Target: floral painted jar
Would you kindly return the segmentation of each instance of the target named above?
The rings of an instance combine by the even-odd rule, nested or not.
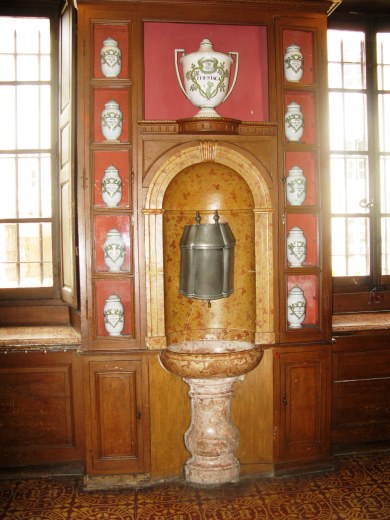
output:
[[[109,100],[105,105],[105,107],[101,114],[101,125],[102,131],[104,138],[108,141],[113,141],[117,142],[122,132],[122,124],[123,122],[122,113],[117,102],[113,100]]]
[[[122,196],[122,181],[119,175],[119,171],[115,166],[109,165],[106,169],[103,176],[101,184],[101,191],[102,199],[108,208],[117,207],[121,200]]]
[[[290,141],[298,141],[302,138],[304,129],[304,117],[301,111],[299,104],[293,101],[287,107],[287,111],[284,118],[285,124],[285,134],[286,138]]]
[[[238,70],[239,53],[232,51],[227,54],[215,51],[211,42],[207,39],[203,39],[200,44],[198,51],[188,54],[186,54],[184,49],[175,49],[175,63],[177,78],[181,89],[184,94],[192,104],[200,109],[194,117],[220,117],[215,108],[227,99],[235,86]],[[234,62],[233,55],[235,58],[235,69],[234,76],[229,88],[230,69]],[[178,60],[179,54],[183,54],[180,60],[183,70],[183,76],[184,86],[180,76],[178,64]]]
[[[301,267],[306,258],[306,252],[307,242],[302,229],[297,226],[293,226],[289,231],[287,238],[287,259],[291,267]]]
[[[103,41],[103,46],[100,52],[100,58],[101,70],[103,75],[108,78],[116,78],[120,74],[121,70],[121,51],[116,40],[110,37]]]
[[[122,238],[120,232],[115,228],[113,228],[107,232],[106,238],[103,245],[104,255],[104,261],[107,267],[110,272],[118,272],[123,265],[125,258],[125,244]]]
[[[304,203],[306,196],[306,178],[304,175],[303,169],[296,165],[290,169],[286,178],[286,197],[287,201],[290,205],[297,206],[301,205]]]
[[[104,323],[106,330],[110,336],[120,336],[123,330],[124,326],[124,308],[119,297],[114,292],[106,299],[103,310]]]
[[[295,44],[291,44],[291,45],[287,47],[286,52],[284,56],[284,72],[286,80],[292,82],[297,82],[301,80],[304,71],[303,64],[303,56],[299,46]]]
[[[303,290],[298,286],[294,286],[289,292],[288,296],[287,305],[287,319],[289,327],[294,329],[301,328],[306,314],[306,300],[304,296]]]

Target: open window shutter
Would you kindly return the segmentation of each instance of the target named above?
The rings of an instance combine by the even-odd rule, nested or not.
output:
[[[75,174],[75,10],[71,3],[67,3],[62,13],[60,23],[59,46],[59,171],[60,177],[59,188],[61,240],[61,291],[63,300],[73,307],[77,308],[77,282],[76,255]]]

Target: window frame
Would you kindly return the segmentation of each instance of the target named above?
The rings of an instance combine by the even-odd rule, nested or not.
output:
[[[58,154],[58,127],[59,121],[58,117],[59,81],[59,61],[58,57],[59,23],[59,2],[43,2],[38,6],[32,6],[21,5],[16,1],[15,5],[10,6],[0,9],[0,16],[5,17],[36,18],[46,18],[50,19],[51,67],[51,77],[50,81],[51,97],[51,189],[52,211],[52,253],[53,275],[53,286],[47,287],[30,287],[0,288],[0,300],[2,306],[14,303],[18,305],[37,303],[45,305],[57,304],[61,302],[60,283],[60,230],[59,195]]]
[[[332,277],[333,305],[333,313],[382,311],[390,308],[390,276],[380,274],[380,232],[380,185],[379,152],[378,103],[377,73],[376,64],[376,32],[390,32],[390,16],[369,15],[349,13],[347,14],[335,12],[328,20],[328,30],[339,30],[360,31],[365,33],[366,57],[367,126],[368,138],[369,190],[370,194],[375,200],[375,204],[370,210],[369,220],[370,224],[370,272],[369,276],[353,277]]]

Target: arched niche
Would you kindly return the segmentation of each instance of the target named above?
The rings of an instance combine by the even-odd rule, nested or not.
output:
[[[191,165],[204,162],[216,162],[227,166],[237,172],[247,183],[252,193],[254,201],[255,249],[256,318],[255,323],[255,342],[259,344],[275,343],[274,304],[274,256],[273,245],[274,211],[270,191],[270,174],[258,160],[252,160],[235,145],[213,141],[200,141],[178,149],[174,149],[161,158],[152,175],[146,196],[143,212],[145,219],[145,260],[147,324],[146,344],[148,348],[155,349],[165,348],[167,343],[165,329],[163,230],[163,201],[165,192],[173,178],[185,168]]]

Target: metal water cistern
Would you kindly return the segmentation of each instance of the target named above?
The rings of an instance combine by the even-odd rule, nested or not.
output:
[[[225,298],[231,295],[234,289],[234,248],[236,241],[228,223],[219,223],[219,217],[217,209],[214,214],[214,224],[200,224],[201,218],[198,210],[196,214],[196,224],[185,226],[180,242],[181,256],[179,293],[187,297],[195,299],[210,300]]]

